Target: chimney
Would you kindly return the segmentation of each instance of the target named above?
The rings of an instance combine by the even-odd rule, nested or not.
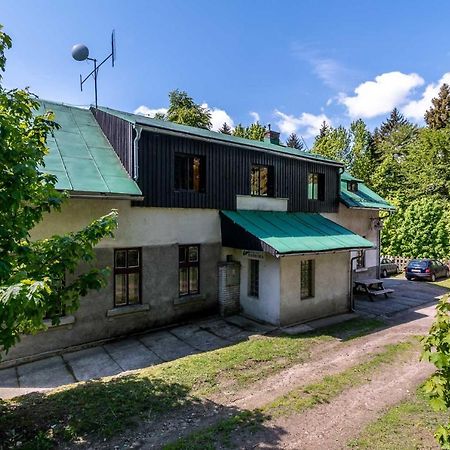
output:
[[[264,137],[264,142],[270,143],[273,144],[280,145],[280,132],[272,131],[269,123],[268,128],[269,129],[265,132]]]

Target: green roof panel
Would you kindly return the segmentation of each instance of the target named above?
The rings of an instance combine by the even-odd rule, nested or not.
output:
[[[374,209],[378,209],[390,211],[394,211],[395,207],[389,203],[384,199],[366,186],[362,181],[352,176],[349,173],[345,172],[341,175],[340,190],[340,199],[347,207],[352,208]],[[358,188],[356,192],[348,191],[348,181],[358,181]]]
[[[241,210],[237,211],[222,211],[221,213],[235,225],[254,236],[268,247],[270,252],[278,255],[283,254],[320,252],[365,248],[372,248],[374,244],[364,238],[320,215],[315,213],[305,213]]]
[[[323,161],[341,167],[344,165],[334,160],[318,155],[281,145],[274,144],[264,141],[258,141],[234,136],[205,129],[185,125],[177,124],[172,122],[151,118],[147,116],[120,111],[105,107],[97,107],[102,111],[120,118],[131,123],[145,126],[170,132],[174,132],[187,134],[193,136],[220,142],[224,144],[252,147],[261,150],[271,151],[296,157],[309,159],[317,161]]]
[[[47,143],[49,152],[44,159],[43,171],[54,175],[58,177],[57,189],[71,191],[79,193],[97,193],[107,196],[141,196],[142,194],[138,186],[126,171],[114,150],[107,140],[92,113],[89,109],[45,101],[40,101],[39,114],[52,110],[55,114],[55,120],[61,128],[54,131],[53,136],[48,136]]]

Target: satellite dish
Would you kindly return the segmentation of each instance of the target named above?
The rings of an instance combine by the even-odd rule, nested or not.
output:
[[[77,44],[72,47],[72,57],[77,61],[82,61],[86,60],[89,56],[89,49],[83,44]]]

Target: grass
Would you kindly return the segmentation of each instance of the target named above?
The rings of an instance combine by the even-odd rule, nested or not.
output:
[[[140,418],[161,416],[168,412],[197,403],[199,396],[205,396],[224,390],[236,390],[244,388],[254,382],[295,364],[307,361],[314,346],[337,339],[348,339],[368,333],[384,324],[376,320],[356,319],[343,324],[336,325],[312,334],[297,336],[263,336],[211,352],[190,356],[154,367],[143,369],[127,376],[98,380],[66,387],[46,394],[36,393],[0,403],[0,440],[8,449],[21,441],[23,448],[50,448],[62,441],[73,441],[90,436],[107,438],[127,429]]]
[[[357,439],[351,441],[348,445],[351,448],[377,450],[395,450],[438,449],[439,447],[433,436],[435,430],[439,424],[449,419],[444,412],[436,412],[432,410],[426,398],[419,388],[412,398],[403,402],[387,411],[386,413],[373,423],[369,424]]]
[[[270,403],[261,409],[250,412],[246,411],[237,414],[230,418],[225,419],[214,425],[189,435],[165,446],[164,450],[189,450],[198,448],[207,449],[215,449],[218,442],[223,447],[232,447],[233,436],[244,431],[251,431],[260,427],[266,421],[274,417],[286,416],[302,412],[319,404],[329,402],[347,389],[364,384],[373,373],[383,367],[401,359],[410,356],[410,352],[415,346],[414,342],[408,341],[402,343],[387,345],[384,351],[372,357],[366,362],[357,365],[337,374],[324,377],[320,382],[310,384],[301,388],[294,390]]]
[[[108,437],[123,431],[142,415],[158,416],[167,411],[194,403],[198,397],[217,392],[225,386],[228,390],[244,388],[255,381],[295,364],[305,362],[310,356],[312,346],[338,338],[347,339],[364,334],[382,325],[380,321],[357,319],[324,330],[320,333],[298,336],[264,336],[211,352],[191,356],[155,367],[140,370],[133,375],[90,382],[69,387],[46,394],[33,394],[0,404],[0,442],[26,442],[36,435],[42,441],[56,442],[60,440],[73,440],[91,434]]]

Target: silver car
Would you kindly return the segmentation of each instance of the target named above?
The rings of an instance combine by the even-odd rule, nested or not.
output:
[[[387,258],[382,258],[380,262],[380,272],[381,276],[385,278],[389,276],[390,275],[395,275],[399,273],[399,267],[394,261]]]

